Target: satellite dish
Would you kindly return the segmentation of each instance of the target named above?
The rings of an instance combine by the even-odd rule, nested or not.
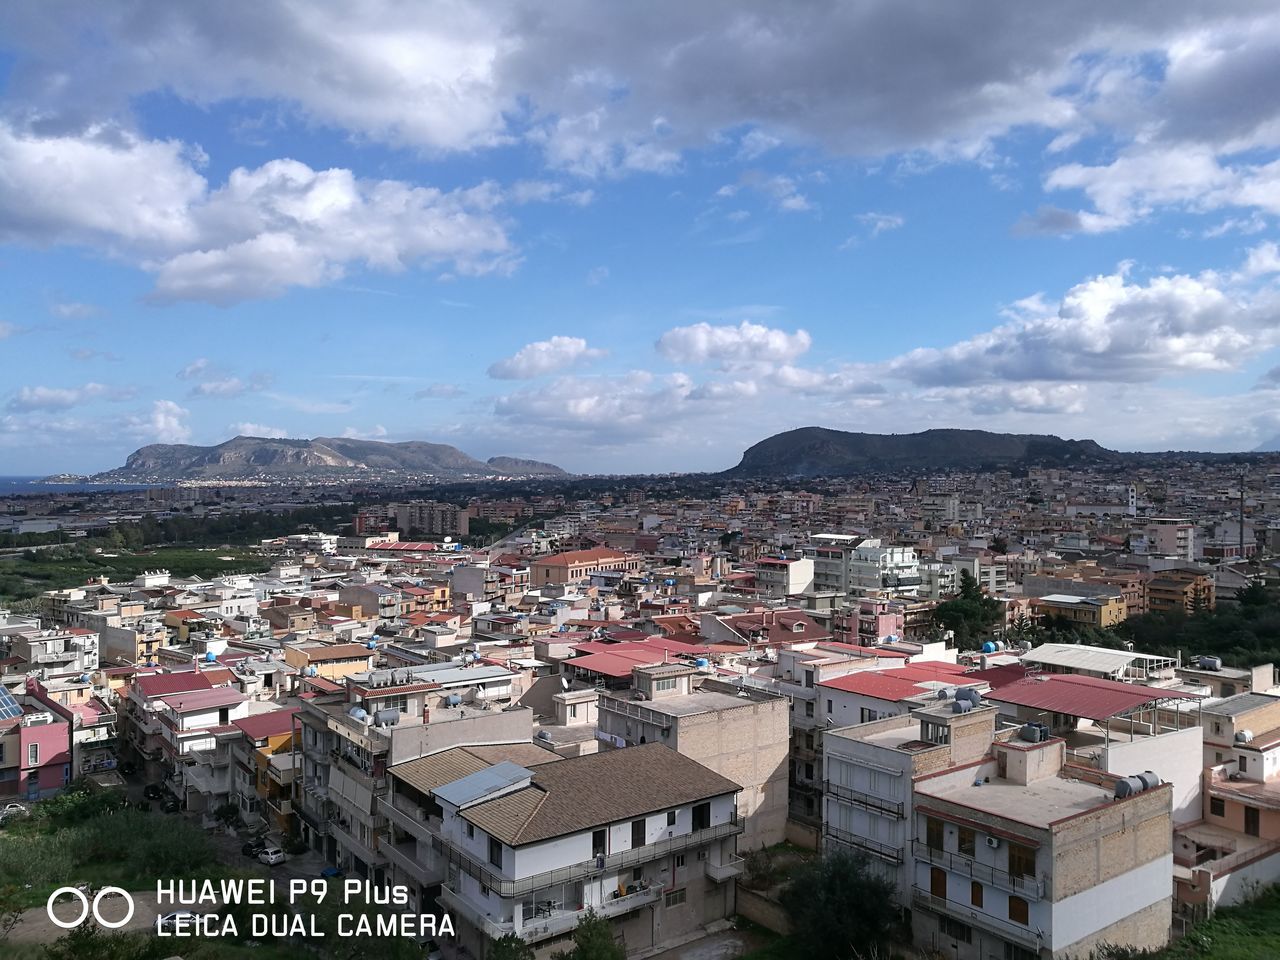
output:
[[[563,688],[566,692],[570,689],[571,685],[569,678],[567,676],[561,675],[560,680]]]
[[[448,544],[453,542],[453,538],[451,537],[446,536],[443,542],[447,544]]]

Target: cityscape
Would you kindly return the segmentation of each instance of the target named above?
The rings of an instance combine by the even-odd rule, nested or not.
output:
[[[1280,15],[1271,3],[1034,7],[1010,3],[447,3],[86,4],[60,1],[0,8],[0,858],[0,955],[9,960],[667,960],[1249,960],[1280,956]]]

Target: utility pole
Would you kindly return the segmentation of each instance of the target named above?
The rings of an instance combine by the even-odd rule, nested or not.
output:
[[[1239,510],[1238,514],[1239,526],[1239,556],[1240,562],[1244,562],[1245,558],[1245,521],[1244,517],[1245,495],[1245,472],[1242,470],[1239,480]]]

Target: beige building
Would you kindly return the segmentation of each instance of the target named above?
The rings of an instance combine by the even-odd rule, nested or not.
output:
[[[1127,607],[1123,597],[1103,595],[1097,596],[1083,596],[1071,594],[1051,594],[1033,601],[1033,608],[1041,618],[1065,621],[1074,626],[1105,628],[1114,626],[1127,618]]]
[[[556,554],[537,559],[529,565],[531,586],[540,587],[550,584],[562,584],[578,581],[597,571],[619,571],[632,573],[640,570],[641,556],[605,548],[596,548]]]
[[[412,501],[405,503],[396,503],[394,509],[397,525],[400,532],[419,531],[426,536],[437,536],[464,537],[468,536],[470,515],[467,509],[454,504],[431,501]]]
[[[781,695],[706,678],[696,688],[693,683],[703,676],[693,667],[675,663],[632,668],[633,690],[599,694],[598,736],[603,750],[654,742],[662,743],[742,786],[737,805],[744,827],[739,847],[749,850],[782,842],[785,837],[788,806],[789,700]]]

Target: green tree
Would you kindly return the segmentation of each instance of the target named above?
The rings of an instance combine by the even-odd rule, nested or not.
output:
[[[6,884],[0,891],[0,943],[4,942],[21,919],[24,912],[22,890],[16,884]]]
[[[795,955],[818,960],[839,960],[885,952],[900,917],[895,903],[893,883],[872,872],[866,857],[843,852],[836,852],[804,864],[793,873],[791,880],[781,893],[780,901],[788,916],[796,948]]]
[[[1000,602],[983,594],[975,578],[966,570],[961,570],[957,596],[938,605],[933,612],[934,623],[941,629],[953,631],[957,647],[971,649],[979,646],[983,638],[990,635],[1002,616],[1003,611]]]
[[[138,933],[107,933],[91,922],[73,929],[57,940],[45,946],[41,960],[160,960],[173,954],[172,941]]]
[[[486,955],[489,960],[534,960],[535,952],[531,945],[520,937],[512,933],[508,933],[492,941]]]
[[[570,951],[560,951],[552,955],[554,960],[626,960],[626,950],[615,938],[612,926],[607,919],[599,916],[589,907],[575,929],[573,934],[574,946]]]
[[[1243,607],[1256,609],[1267,606],[1271,601],[1270,594],[1265,585],[1259,580],[1252,580],[1244,589],[1237,592],[1235,596],[1236,601]]]

